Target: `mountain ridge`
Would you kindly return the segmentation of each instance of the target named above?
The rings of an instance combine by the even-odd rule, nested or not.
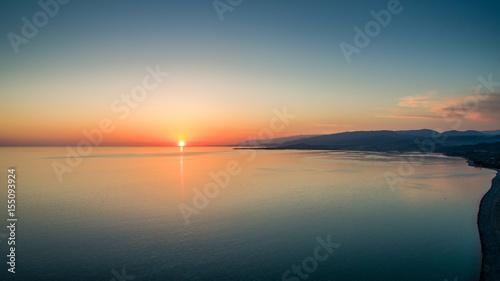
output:
[[[387,150],[392,148],[394,150],[414,150],[419,141],[430,141],[444,147],[466,145],[474,145],[482,143],[487,143],[500,142],[500,135],[492,133],[497,131],[488,131],[484,132],[472,130],[462,131],[453,130],[440,133],[436,131],[428,129],[422,129],[420,130],[402,130],[398,131],[384,130],[360,131],[350,131],[338,133],[322,135],[301,135],[265,140],[253,140],[253,146],[260,147],[298,149],[349,149],[372,150]],[[249,141],[238,144],[240,146],[248,146]]]

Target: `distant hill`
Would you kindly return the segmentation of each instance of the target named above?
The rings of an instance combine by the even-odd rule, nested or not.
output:
[[[500,130],[495,130],[491,131],[482,131],[483,133],[493,135],[500,135]]]
[[[286,149],[323,149],[346,150],[400,151],[414,151],[419,149],[416,142],[427,140],[444,140],[444,142],[435,141],[438,147],[452,147],[466,145],[474,145],[478,144],[500,142],[500,131],[487,131],[483,132],[474,130],[462,131],[453,130],[440,133],[436,131],[428,129],[410,130],[391,131],[387,130],[371,131],[360,131],[346,132],[324,135],[299,135],[279,138],[259,140],[249,140],[239,143],[238,146],[245,147],[264,147]]]
[[[282,146],[290,148],[296,146],[320,149],[349,149],[372,150],[377,150],[377,148],[386,150],[392,148],[397,149],[410,143],[415,139],[419,137],[406,133],[400,133],[392,131],[357,131],[355,132],[347,132],[300,139],[283,143]]]
[[[434,135],[439,134],[438,132],[433,130],[427,129],[424,129],[420,130],[408,130],[394,131],[401,134],[411,135],[411,136],[427,138],[432,138]]]
[[[472,145],[467,145],[452,147],[442,147],[437,151],[449,156],[456,156],[463,157],[469,160],[476,166],[491,168],[500,169],[500,142],[496,142],[494,143],[487,143]]]
[[[500,141],[500,135],[494,135],[476,131],[467,131],[463,132],[455,131],[450,131],[442,133],[446,138],[446,142],[442,145],[447,146],[473,145],[477,144],[497,142]]]
[[[291,141],[307,138],[316,136],[318,135],[297,135],[293,136],[285,137],[269,139],[258,140],[256,139],[252,140],[248,140],[237,144],[237,146],[249,146],[253,147],[258,146],[271,146],[280,145],[286,142]]]
[[[392,150],[401,151],[413,151],[418,150],[418,146],[415,142],[426,140],[432,140],[436,137],[445,141],[443,142],[436,142],[437,146],[447,147],[465,145],[472,145],[486,143],[500,142],[500,135],[494,135],[472,130],[466,131],[449,131],[441,133],[431,130],[426,129],[422,130],[390,131],[387,130],[377,131],[362,131],[348,132],[310,137],[302,137],[297,139],[284,142],[275,146],[276,148],[303,149],[324,149],[347,150],[363,150],[386,151]]]
[[[259,146],[265,149],[287,149],[342,150],[376,151],[385,152],[391,151],[406,152],[431,152],[442,153],[446,155],[463,157],[470,160],[469,163],[482,167],[500,169],[500,135],[500,131],[489,131],[483,132],[471,130],[465,131],[458,131],[454,130],[441,133],[427,129],[421,130],[413,130],[391,131],[387,130],[373,131],[363,131],[347,132],[325,135],[320,135],[312,136],[304,135],[265,140],[261,140],[257,145],[249,141],[240,143],[239,146]],[[421,143],[425,143],[424,147]]]
[[[451,137],[455,137],[472,136],[484,136],[488,134],[485,134],[485,133],[473,130],[463,131],[452,130],[450,131],[444,132],[443,134],[448,136]]]

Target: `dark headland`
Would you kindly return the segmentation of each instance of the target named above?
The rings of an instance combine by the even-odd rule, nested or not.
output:
[[[491,169],[497,172],[490,189],[483,197],[480,203],[477,220],[481,243],[482,253],[482,263],[479,281],[500,281],[500,144],[500,131],[490,131],[486,132],[474,131],[450,131],[441,133],[431,130],[422,130],[396,131],[369,131],[347,132],[327,135],[295,137],[261,141],[256,140],[239,144],[238,149],[252,148],[265,149],[331,150],[373,151],[384,152],[406,152],[441,153],[448,156],[465,158],[471,166]]]

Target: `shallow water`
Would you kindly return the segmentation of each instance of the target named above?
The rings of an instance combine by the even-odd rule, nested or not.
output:
[[[387,172],[398,174],[398,168],[407,156],[359,152],[234,150],[230,148],[185,147],[183,153],[176,148],[140,147],[131,148],[111,147],[93,148],[91,154],[79,159],[67,159],[65,147],[0,148],[0,166],[7,182],[7,169],[15,166],[17,179],[16,275],[8,273],[5,263],[0,277],[15,280],[178,280],[451,280],[478,280],[481,256],[476,217],[480,199],[489,188],[494,171],[469,167],[463,159],[430,154],[392,189],[383,175]],[[66,165],[75,165],[59,180],[53,168],[55,162]],[[317,247],[329,238],[338,248]],[[216,174],[226,187],[219,187],[210,173]],[[8,254],[6,241],[0,237],[2,252]],[[0,200],[7,202],[6,182]],[[179,207],[192,214],[183,216]],[[316,248],[322,260],[314,258]]]

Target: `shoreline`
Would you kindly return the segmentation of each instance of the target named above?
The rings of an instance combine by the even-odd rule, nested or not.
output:
[[[493,170],[496,174],[492,181],[490,189],[485,193],[481,199],[477,216],[477,223],[481,247],[482,258],[479,281],[500,281],[500,167],[499,156],[497,152],[489,151],[479,151],[482,152],[472,151],[436,151],[436,153],[451,157],[459,157],[465,159],[469,166]],[[269,149],[273,150],[277,149],[304,150],[318,150],[318,147],[314,149],[302,147],[289,148],[269,147],[239,147],[234,149]],[[358,149],[344,149],[344,151],[363,151]],[[324,148],[319,150],[336,150],[332,149]],[[387,151],[376,151],[379,152],[389,152]]]
[[[493,179],[491,187],[481,200],[478,213],[477,220],[478,227],[481,244],[482,259],[480,276],[479,281],[496,281],[500,280],[500,172],[498,169],[494,169],[497,173]]]
[[[490,189],[482,196],[480,203],[477,218],[477,222],[481,246],[481,251],[482,255],[481,266],[479,281],[500,281],[500,170],[497,163],[494,165],[484,165],[484,163],[478,163],[469,157],[471,155],[447,155],[450,156],[458,156],[464,158],[468,164],[470,166],[489,169],[495,171],[497,175],[492,179]]]

